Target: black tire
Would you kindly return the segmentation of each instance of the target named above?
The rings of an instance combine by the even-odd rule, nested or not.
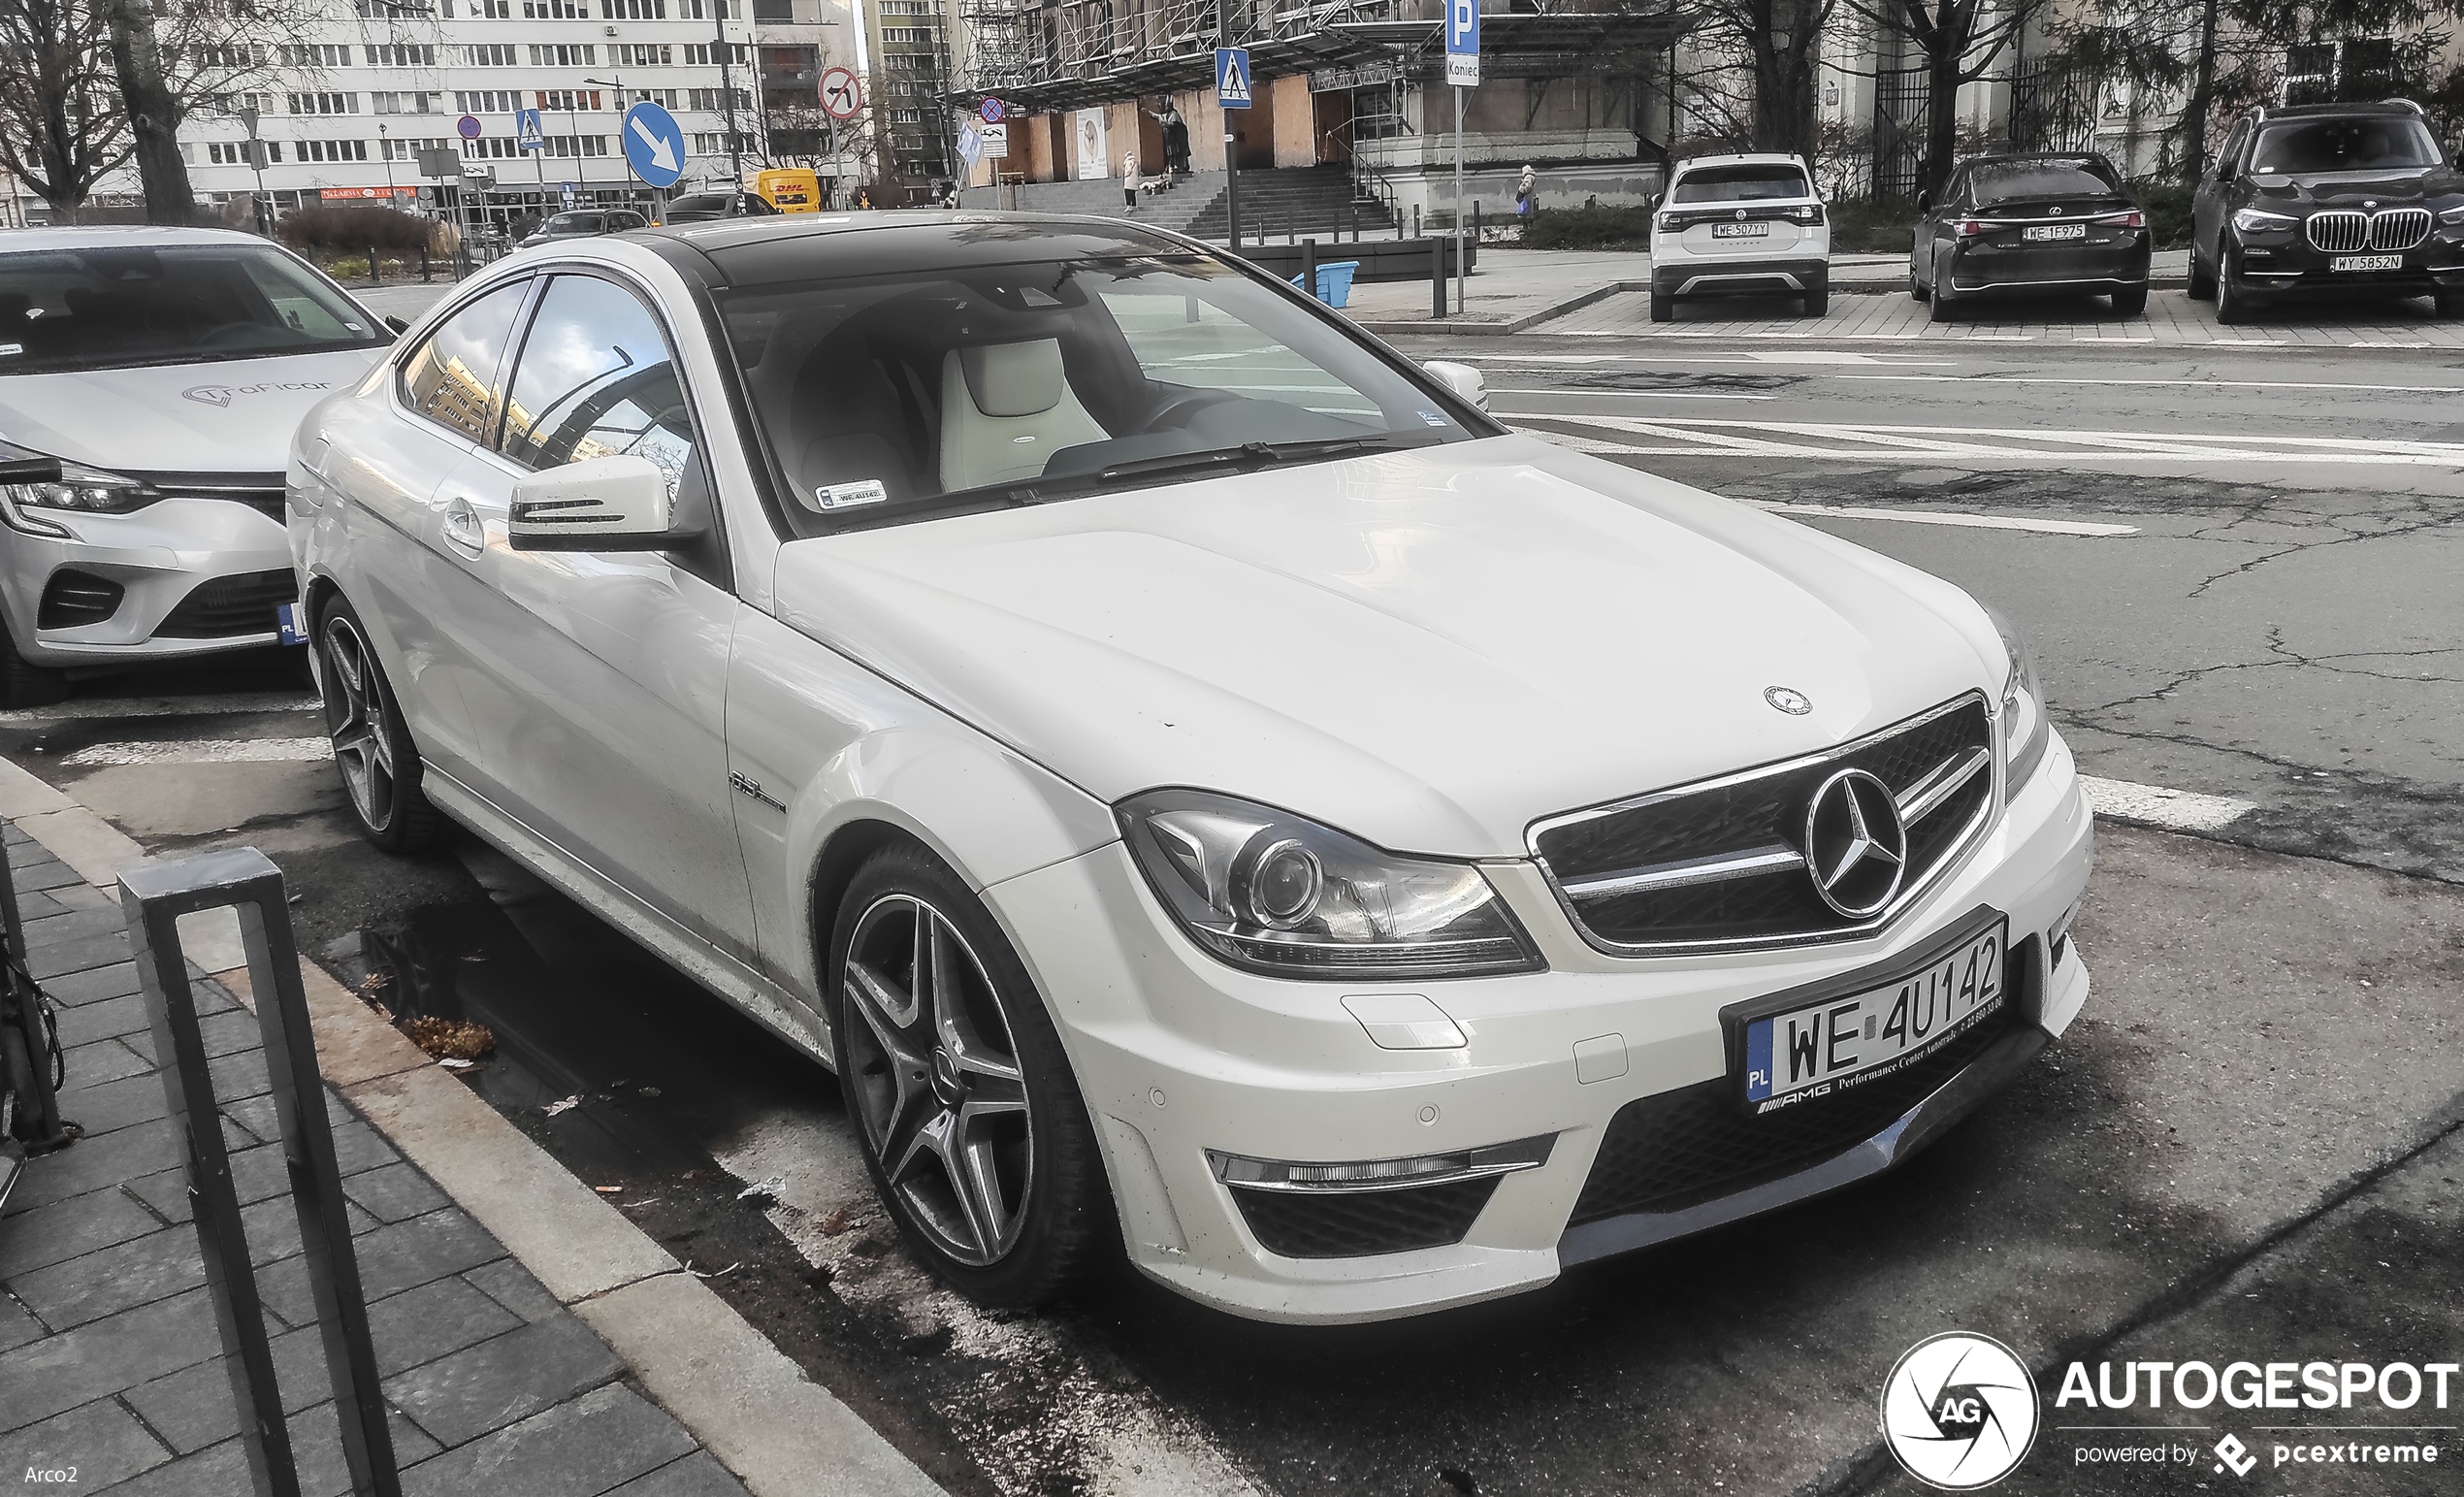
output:
[[[370,842],[387,853],[413,854],[433,848],[442,836],[447,822],[420,791],[421,763],[399,705],[360,618],[347,600],[336,594],[318,610],[313,647],[320,652],[321,692],[337,765],[354,818]]]
[[[70,694],[67,676],[63,671],[32,665],[19,656],[4,620],[0,620],[0,707],[12,709],[45,705],[65,700]]]
[[[2434,294],[2434,308],[2436,315],[2442,319],[2464,319],[2464,291],[2452,292],[2439,292]]]
[[[2246,324],[2263,305],[2243,285],[2239,273],[2239,258],[2228,246],[2221,255],[2217,275],[2217,320],[2222,324]]]
[[[1951,282],[1950,267],[1937,258],[1933,273],[1931,291],[1929,300],[1930,305],[1929,321],[1938,324],[1954,321],[1957,297]]]
[[[1909,293],[1913,301],[1921,305],[1929,303],[1931,298],[1930,285],[1920,277],[1912,257],[1909,276]]]
[[[1805,317],[1818,318],[1827,314],[1830,299],[1828,286],[1803,292],[1802,308]]]
[[[2192,301],[2211,301],[2217,294],[2216,278],[2206,268],[2194,244],[2189,252],[2187,296]]]
[[[1090,1119],[1050,1014],[1019,958],[982,904],[946,863],[914,843],[900,842],[877,852],[858,870],[838,909],[824,971],[839,1076],[855,1133],[880,1197],[915,1256],[970,1300],[986,1307],[1025,1308],[1046,1304],[1084,1285],[1119,1255],[1119,1229]],[[990,1180],[962,1185],[944,1148],[990,1161]],[[923,984],[936,994],[929,1002],[915,995],[919,946],[950,970]]]
[[[2144,284],[2111,293],[2112,308],[2117,314],[2124,316],[2135,316],[2144,314],[2149,295],[2148,287]]]
[[[1671,295],[1655,289],[1650,293],[1649,308],[1650,320],[1655,323],[1667,323],[1673,320],[1674,309],[1674,299]]]

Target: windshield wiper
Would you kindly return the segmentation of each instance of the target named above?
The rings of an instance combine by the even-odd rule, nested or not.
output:
[[[1085,475],[1088,480],[1103,483],[1196,469],[1226,468],[1309,459],[1423,444],[1415,440],[1409,442],[1397,433],[1375,436],[1335,438],[1276,442],[1248,441],[1236,446],[1156,456],[1109,465]]]

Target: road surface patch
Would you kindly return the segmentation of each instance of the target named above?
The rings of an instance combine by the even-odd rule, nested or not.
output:
[[[308,712],[321,709],[321,700],[311,694],[257,693],[184,697],[81,698],[36,707],[0,710],[0,727],[21,727],[67,721],[159,716],[228,715],[266,712]]]
[[[156,742],[109,742],[91,745],[63,757],[59,763],[68,767],[257,763],[314,763],[333,759],[332,741],[324,736],[231,740],[194,740]]]
[[[2257,807],[2253,801],[2083,775],[2079,781],[2095,815],[2165,830],[2197,833],[2220,831]]]

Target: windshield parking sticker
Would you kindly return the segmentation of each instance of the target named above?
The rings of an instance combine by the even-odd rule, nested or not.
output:
[[[877,478],[849,483],[818,486],[815,491],[816,506],[826,510],[881,503],[888,499],[887,486]]]

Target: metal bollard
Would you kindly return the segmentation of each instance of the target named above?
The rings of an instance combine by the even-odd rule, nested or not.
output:
[[[381,271],[376,248],[372,245],[368,249],[370,278],[372,286],[381,283]]]
[[[1420,237],[1422,233],[1422,212],[1420,205],[1414,204],[1412,211],[1412,237]]]
[[[119,877],[119,892],[174,1124],[184,1148],[196,1229],[242,1426],[243,1449],[259,1497],[299,1497],[301,1487],[223,1134],[177,920],[184,914],[234,907],[238,915],[288,1175],[354,1497],[399,1497],[401,1486],[382,1397],[281,874],[262,852],[244,847],[128,869]]]
[[[1304,241],[1302,246],[1302,278],[1304,287],[1313,299],[1324,301],[1317,273],[1318,259],[1318,241],[1313,237]]]
[[[1432,250],[1431,289],[1432,299],[1431,318],[1444,318],[1448,311],[1447,268],[1445,251],[1446,238],[1432,236],[1429,241]]]
[[[423,242],[419,251],[421,280],[423,284],[432,283],[433,277],[432,264],[427,246]]]

